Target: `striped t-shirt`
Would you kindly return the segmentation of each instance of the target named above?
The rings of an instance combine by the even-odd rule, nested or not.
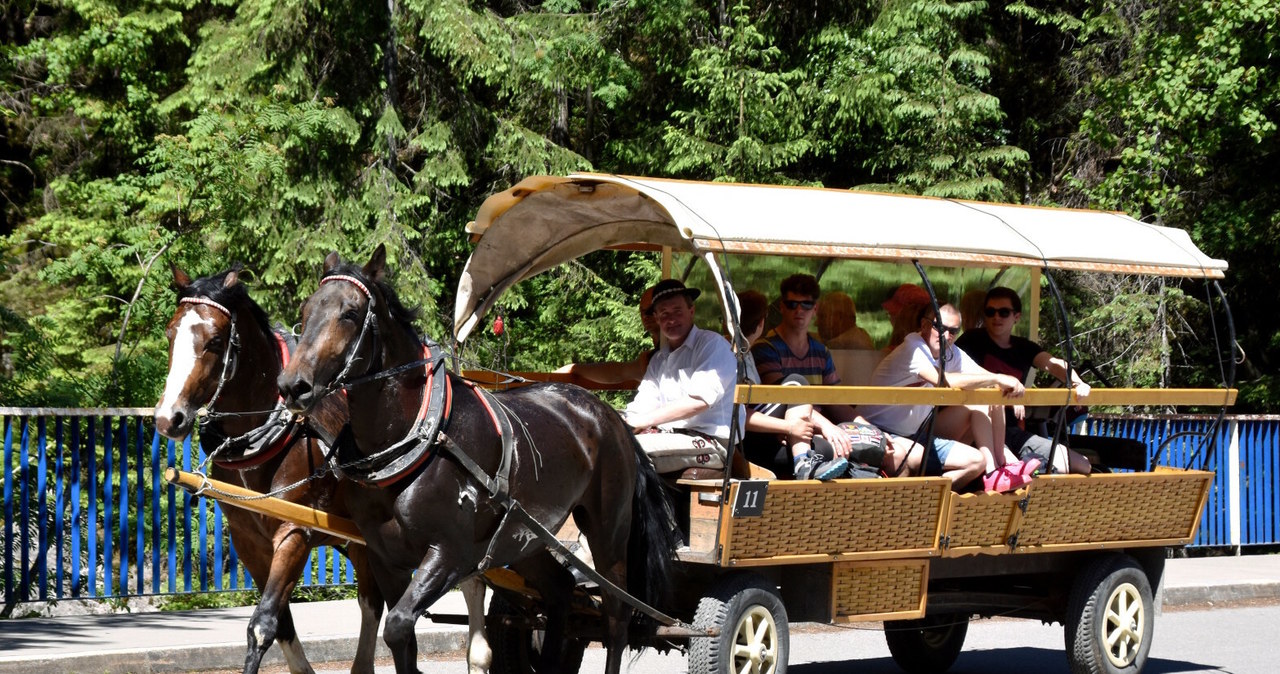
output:
[[[803,357],[796,356],[790,349],[783,338],[773,330],[752,345],[752,355],[762,383],[773,384],[792,374],[802,375],[811,385],[837,385],[841,382],[830,354],[826,347],[810,334],[808,338],[808,353]]]

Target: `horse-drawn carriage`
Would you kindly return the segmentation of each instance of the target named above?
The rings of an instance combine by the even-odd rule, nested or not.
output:
[[[394,604],[385,629],[399,669],[413,669],[412,624],[443,591],[479,573],[496,592],[487,620],[494,670],[518,672],[575,670],[587,640],[607,643],[613,670],[622,644],[687,646],[691,672],[786,671],[789,621],[883,621],[891,653],[908,672],[944,671],[959,653],[970,617],[1000,615],[1062,622],[1073,672],[1139,672],[1150,647],[1157,589],[1167,550],[1193,540],[1213,475],[1202,470],[1149,466],[1106,445],[1076,444],[1113,473],[1041,476],[1014,493],[957,494],[943,477],[818,481],[777,481],[744,461],[732,461],[722,475],[666,476],[680,491],[680,546],[665,559],[659,486],[612,409],[561,384],[572,375],[522,372],[524,382],[487,378],[502,394],[490,394],[446,371],[446,350],[418,345],[405,310],[381,280],[384,264],[380,252],[364,268],[329,261],[320,290],[305,304],[302,344],[279,381],[292,406],[304,408],[342,387],[348,390],[352,424],[329,439],[355,496],[350,505],[360,536],[368,542],[377,583]],[[454,345],[464,342],[504,291],[522,280],[590,252],[612,247],[663,250],[665,271],[682,262],[684,279],[707,290],[743,354],[734,289],[770,276],[751,277],[753,256],[816,260],[820,270],[855,259],[914,264],[929,286],[925,266],[1023,270],[1028,277],[1032,331],[1038,329],[1040,274],[1064,270],[1219,279],[1226,264],[1201,255],[1184,232],[1142,224],[1119,214],[995,205],[838,191],[581,175],[531,178],[486,200],[470,228],[476,247],[458,284]],[[738,403],[1002,404],[997,390],[738,386]],[[1232,389],[1098,389],[1083,402],[1067,390],[1028,389],[1024,405],[1229,405]],[[582,567],[596,589],[573,583],[565,565],[583,566],[551,535],[571,514],[590,541],[596,568]],[[653,582],[660,571],[680,589],[660,606]],[[627,629],[632,608],[648,617]],[[445,519],[455,533],[434,532]]]

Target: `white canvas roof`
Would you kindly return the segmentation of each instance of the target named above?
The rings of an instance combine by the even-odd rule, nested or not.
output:
[[[1107,272],[1221,278],[1227,263],[1202,254],[1184,230],[1145,224],[1121,213],[995,204],[831,189],[698,182],[578,173],[568,177],[534,176],[485,200],[469,230],[480,239],[463,272],[455,304],[455,336],[462,341],[489,306],[510,285],[579,256],[607,246],[654,245],[703,254],[733,252],[916,261],[928,264],[979,266],[1025,266]]]

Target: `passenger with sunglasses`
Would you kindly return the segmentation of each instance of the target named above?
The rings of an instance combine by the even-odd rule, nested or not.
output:
[[[1053,356],[1032,340],[1011,334],[1021,317],[1021,299],[1015,291],[1006,287],[990,288],[985,297],[983,329],[966,332],[955,344],[987,370],[1007,374],[1025,382],[1031,369],[1049,372],[1060,381],[1066,381],[1067,362]],[[1049,438],[1025,430],[1025,406],[1007,406],[1005,436],[1007,446],[1023,460],[1037,459],[1047,466],[1053,444]],[[1053,472],[1090,473],[1092,468],[1088,458],[1060,444],[1054,455]],[[1071,386],[1079,398],[1086,398],[1091,388],[1073,371],[1071,375]]]
[[[859,410],[864,417],[883,430],[921,443],[922,451],[909,454],[904,462],[908,470],[926,475],[941,475],[950,478],[955,489],[960,490],[981,475],[984,490],[1000,492],[1011,491],[1027,483],[1038,463],[1024,465],[1005,449],[1003,406],[974,405],[933,408],[929,405],[860,405]],[[925,307],[917,316],[918,331],[907,335],[902,344],[882,360],[872,375],[872,384],[878,386],[934,387],[940,384],[939,368],[945,352],[946,384],[951,387],[969,389],[997,386],[1010,398],[1024,394],[1022,382],[1008,375],[993,373],[982,368],[952,343],[960,331],[961,315],[953,305],[945,304],[940,308],[941,334],[932,307]],[[932,411],[934,416],[931,427],[925,424]],[[923,443],[929,435],[933,440],[928,446]]]
[[[816,312],[821,291],[817,280],[813,275],[795,274],[783,280],[780,286],[780,297],[777,307],[781,315],[781,323],[752,346],[752,356],[762,384],[771,385],[787,383],[813,385],[839,385],[841,381],[829,351],[810,331]],[[842,477],[848,469],[848,456],[853,446],[847,434],[838,428],[837,423],[856,419],[852,407],[845,405],[828,405],[818,408],[809,405],[793,406],[772,405],[763,412],[777,418],[794,419],[799,416],[812,422],[814,436],[829,444],[832,452],[824,455],[813,451],[813,442],[791,441],[788,446],[794,475],[797,479],[831,479]]]

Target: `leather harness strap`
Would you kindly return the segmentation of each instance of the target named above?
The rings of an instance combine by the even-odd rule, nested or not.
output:
[[[244,470],[258,466],[270,460],[295,441],[304,430],[305,424],[287,411],[282,397],[278,396],[277,403],[268,420],[259,428],[231,441],[222,436],[215,449],[214,463],[221,467],[233,470]],[[289,346],[281,334],[273,330],[271,334],[275,341],[282,366],[287,366],[291,356]],[[210,427],[201,433],[216,439],[222,434]],[[237,452],[235,457],[217,458],[225,452]]]

